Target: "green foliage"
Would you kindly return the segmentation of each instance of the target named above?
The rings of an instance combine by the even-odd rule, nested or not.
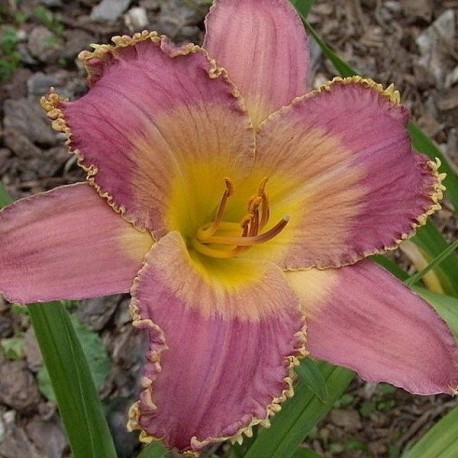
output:
[[[23,348],[24,340],[22,336],[15,336],[17,337],[5,338],[0,341],[0,345],[6,358],[12,360],[16,360],[23,359],[24,355],[24,350]]]
[[[329,392],[328,402],[324,403],[316,396],[302,380],[298,380],[295,386],[295,396],[284,403],[281,411],[272,418],[272,424],[270,429],[260,428],[257,432],[256,438],[252,441],[247,441],[242,446],[236,447],[239,451],[238,455],[247,458],[287,458],[293,455],[302,441],[320,419],[333,407],[335,402],[339,399],[353,377],[353,373],[347,369],[332,366],[323,362],[317,362],[316,366],[321,372]]]
[[[458,340],[458,300],[457,298],[433,292],[421,287],[414,287],[413,289],[428,302],[431,304],[436,311],[444,320],[450,328],[456,339]]]
[[[164,457],[167,453],[167,449],[162,445],[159,443],[155,442],[147,446],[139,453],[138,458],[160,458]]]
[[[93,380],[88,363],[67,310],[60,302],[40,304],[33,304],[29,306],[30,316],[45,364],[48,370],[59,409],[67,434],[74,458],[112,458],[116,456],[112,438],[108,428]]]
[[[418,282],[419,280],[431,270],[437,267],[458,248],[458,240],[455,240],[452,244],[448,246],[427,265],[422,271],[418,272],[405,281],[405,285],[411,286]]]
[[[17,48],[18,39],[16,29],[12,27],[5,27],[0,34],[0,82],[5,82],[9,80],[19,66],[21,61],[20,55]]]
[[[64,25],[57,19],[53,13],[43,6],[39,5],[34,10],[34,16],[46,27],[55,34],[59,36],[63,34],[64,29]]]
[[[408,452],[403,455],[403,458],[456,458],[458,455],[458,407],[456,407],[443,418],[419,441]]]
[[[296,368],[296,372],[300,378],[311,391],[324,403],[329,402],[329,395],[325,381],[322,374],[317,365],[316,362],[308,358],[304,358]]]
[[[82,347],[85,356],[88,362],[96,389],[100,390],[104,383],[111,369],[111,362],[107,353],[98,334],[94,332],[87,327],[83,325],[76,319],[74,315],[70,315],[70,318]],[[55,401],[56,399],[52,386],[51,380],[46,366],[43,366],[38,373],[38,378],[39,388],[43,395],[49,399]]]

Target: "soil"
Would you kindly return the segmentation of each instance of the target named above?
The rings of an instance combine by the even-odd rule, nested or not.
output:
[[[63,145],[62,136],[54,134],[38,100],[52,85],[60,94],[72,99],[86,92],[85,75],[75,56],[91,43],[108,43],[112,35],[131,34],[136,30],[151,29],[168,35],[177,42],[190,41],[201,43],[203,36],[203,19],[210,3],[205,0],[103,0],[3,0],[0,4],[0,158],[0,179],[14,199],[85,179],[84,175]],[[458,167],[458,0],[318,0],[308,19],[326,41],[363,74],[384,84],[395,83],[414,118],[437,143],[454,164]],[[355,379],[348,391],[306,440],[306,444],[324,456],[355,457],[397,457],[423,435],[435,421],[458,403],[447,396],[416,397],[386,385],[373,385]],[[42,362],[28,317],[0,298],[0,339],[23,338],[22,350],[13,356],[0,349],[0,457],[44,457],[57,458],[70,455],[55,405],[39,392],[36,377]],[[137,437],[125,431],[126,411],[137,392],[145,342],[131,326],[128,311],[128,296],[86,300],[75,312],[79,320],[100,335],[114,365],[101,391],[120,457],[135,456],[138,449]],[[313,81],[316,86],[332,78],[336,73],[314,45],[313,50]],[[435,219],[450,237],[456,235],[457,223],[450,205],[446,201],[443,209]]]

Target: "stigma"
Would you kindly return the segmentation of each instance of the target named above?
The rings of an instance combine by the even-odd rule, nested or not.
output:
[[[248,212],[240,222],[231,222],[223,220],[228,200],[232,196],[234,189],[232,182],[229,178],[224,178],[225,188],[213,220],[201,226],[197,231],[192,241],[192,245],[195,250],[204,255],[215,258],[229,258],[234,257],[248,250],[255,245],[267,242],[279,234],[286,227],[290,217],[284,217],[268,230],[263,232],[264,227],[268,224],[270,217],[269,201],[265,189],[268,180],[266,176],[260,184],[256,195],[249,199],[247,207]]]

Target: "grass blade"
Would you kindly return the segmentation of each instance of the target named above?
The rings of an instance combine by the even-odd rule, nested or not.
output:
[[[300,448],[296,450],[297,451],[293,454],[292,458],[322,458],[321,455],[320,455],[311,449],[309,448]]]
[[[246,451],[245,458],[287,458],[293,455],[301,442],[319,420],[324,417],[344,391],[353,377],[353,373],[345,368],[332,366],[323,362],[317,362],[317,366],[322,373],[327,385],[329,394],[327,403],[322,403],[300,379],[295,386],[295,394],[293,398],[285,402],[281,411],[272,418],[272,425],[270,429],[259,428],[255,439]]]
[[[430,222],[418,229],[416,234],[411,240],[427,255],[429,259],[433,259],[441,254],[449,245],[443,236],[431,222]],[[458,298],[458,257],[455,253],[451,253],[440,265],[436,267],[435,272],[443,288],[445,293]]]
[[[110,458],[117,457],[110,432],[97,394],[89,367],[67,311],[61,302],[54,303],[33,304],[28,307],[32,324],[47,368],[49,373],[61,416],[64,423],[74,458]]]
[[[306,18],[308,14],[313,6],[315,2],[315,0],[290,0],[290,1],[297,10]]]
[[[324,403],[328,402],[329,395],[325,381],[323,376],[316,364],[312,359],[308,358],[304,358],[301,362],[299,366],[296,367],[296,372],[300,378],[311,391]]]
[[[89,367],[71,321],[68,311],[60,301],[51,303],[33,304],[28,307],[31,320],[40,349],[52,383],[61,417],[65,426],[72,453],[75,458],[116,458],[116,453],[112,438],[102,409]],[[0,208],[11,203],[11,198],[0,182]]]
[[[403,456],[403,458],[456,458],[458,455],[458,407],[455,407],[431,429],[427,432],[425,436],[419,441],[407,452]]]
[[[411,286],[418,282],[421,278],[431,270],[437,267],[458,248],[458,240],[456,240],[430,262],[427,267],[413,275],[405,281],[405,285]]]
[[[137,458],[163,458],[168,452],[168,450],[161,444],[157,442],[149,445],[144,448],[143,449],[139,454]]]
[[[423,287],[413,287],[414,291],[418,293],[424,299],[433,306],[436,311],[444,320],[447,324],[454,335],[458,340],[458,299],[442,294],[433,292]]]
[[[5,206],[13,202],[12,201],[12,200],[8,193],[1,182],[0,183],[0,209]]]

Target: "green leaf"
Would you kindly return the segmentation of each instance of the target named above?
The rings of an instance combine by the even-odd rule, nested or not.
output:
[[[295,386],[295,396],[284,403],[281,411],[272,418],[272,424],[270,429],[259,428],[256,438],[248,448],[245,454],[245,458],[287,458],[293,455],[304,438],[319,420],[324,417],[344,391],[353,377],[353,373],[345,368],[332,366],[323,362],[317,362],[317,366],[323,375],[329,394],[327,403],[323,403],[312,392],[302,380],[298,380]]]
[[[116,458],[116,453],[112,438],[102,409],[90,370],[89,366],[67,310],[62,303],[58,302],[33,304],[28,307],[29,314],[41,352],[51,380],[61,417],[63,421],[74,458]],[[10,203],[11,199],[0,181],[0,208]]]
[[[299,9],[298,12],[302,19],[307,30],[314,38],[322,50],[323,54],[332,62],[336,69],[342,77],[347,77],[354,76],[358,74],[351,66],[338,56],[332,48],[322,40],[315,30],[308,22],[302,14]]]
[[[308,14],[313,6],[315,2],[315,0],[290,0],[290,2],[296,9],[298,11],[306,18]]]
[[[97,390],[101,389],[111,369],[111,361],[106,351],[98,334],[89,329],[88,327],[81,324],[74,315],[69,315],[84,353],[87,361]],[[38,373],[39,390],[50,400],[56,400],[49,375],[46,366],[43,366]]]
[[[311,391],[324,403],[328,402],[329,394],[327,388],[326,383],[322,374],[316,363],[312,359],[308,358],[304,358],[299,365],[295,369],[297,373],[300,378]]]
[[[393,261],[385,256],[379,255],[374,255],[370,258],[390,272],[401,280],[403,281],[408,279],[409,275],[400,267]]]
[[[115,458],[116,454],[112,439],[108,427],[88,365],[68,312],[60,302],[42,304],[34,304],[29,306],[30,316],[43,358],[49,373],[61,416],[64,423],[74,458]]]
[[[456,458],[458,455],[458,407],[455,407],[432,428],[427,432],[425,436],[421,439],[408,451],[403,456],[403,458]]]
[[[0,209],[3,207],[12,203],[12,200],[2,183],[0,181]]]
[[[458,299],[442,294],[432,292],[422,287],[413,287],[414,290],[428,302],[431,304],[436,311],[446,322],[457,339],[458,339]]]
[[[12,337],[10,338],[5,338],[0,341],[0,344],[6,358],[13,360],[18,360],[24,358],[24,351],[23,347],[24,345],[24,341],[23,337]]]
[[[418,282],[418,281],[432,269],[437,267],[449,256],[458,248],[458,240],[455,240],[452,244],[447,247],[422,270],[413,275],[405,281],[405,285],[411,286]]]
[[[298,448],[292,456],[292,458],[321,458],[321,455],[320,455],[314,451],[309,448]]]
[[[166,448],[161,444],[157,442],[156,442],[147,446],[139,453],[138,458],[163,458],[168,452]]]
[[[44,397],[49,400],[56,402],[56,397],[52,385],[51,379],[48,371],[45,365],[39,369],[36,377],[38,384],[39,390]]]
[[[417,229],[417,233],[411,240],[431,259],[437,257],[449,247],[448,243],[442,235],[432,223],[428,222],[425,226]],[[458,256],[454,253],[453,253],[441,262],[442,263],[436,267],[435,272],[443,288],[445,293],[458,298]]]

